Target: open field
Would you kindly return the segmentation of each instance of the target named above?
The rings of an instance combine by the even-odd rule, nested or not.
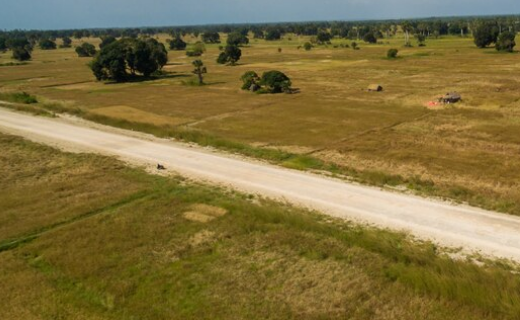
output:
[[[504,264],[485,262],[480,266],[464,260],[453,260],[431,244],[412,242],[401,234],[357,226],[255,197],[197,184],[177,178],[164,178],[126,167],[116,160],[96,155],[66,153],[7,135],[0,135],[0,235],[0,319],[345,319],[517,319],[520,312],[520,281],[511,267]]]
[[[422,194],[445,197],[516,215],[520,215],[520,135],[520,54],[497,54],[493,48],[482,50],[475,48],[471,39],[450,37],[427,41],[427,47],[401,48],[403,40],[398,37],[377,45],[361,44],[361,50],[319,46],[308,52],[296,49],[308,38],[286,35],[282,41],[270,42],[252,39],[250,47],[243,48],[243,57],[237,67],[217,66],[218,45],[207,45],[208,51],[202,58],[208,67],[207,86],[197,87],[186,85],[191,79],[191,60],[181,51],[170,51],[167,76],[153,81],[118,84],[97,83],[86,65],[89,59],[77,58],[72,49],[33,52],[33,61],[26,65],[0,67],[0,83],[2,90],[23,91],[64,104],[65,108],[78,108],[90,119],[217,146],[278,161],[292,154],[305,156],[289,163],[293,167],[332,170],[339,174],[345,174],[365,183],[409,188]],[[293,95],[257,95],[240,91],[240,76],[249,69],[259,72],[276,69],[288,74],[302,93]],[[448,91],[458,91],[463,95],[464,103],[446,108],[431,109],[424,107],[427,102]],[[369,93],[364,90],[370,83],[381,83],[386,90],[381,93]],[[399,60],[386,60],[386,51],[393,47],[400,48]],[[0,55],[0,63],[9,63],[8,53]],[[334,40],[334,44],[351,42],[344,40]]]

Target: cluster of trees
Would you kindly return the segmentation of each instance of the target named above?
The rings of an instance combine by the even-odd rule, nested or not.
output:
[[[473,32],[474,40],[477,47],[481,48],[485,48],[491,45],[491,44],[495,44],[496,50],[501,51],[512,52],[516,44],[515,40],[516,36],[516,31],[512,31],[508,30],[504,31],[500,28],[500,26],[493,22],[482,22],[477,26]]]
[[[221,64],[225,64],[234,65],[239,61],[242,55],[242,51],[239,47],[249,44],[249,40],[247,36],[247,33],[243,31],[244,32],[235,32],[228,35],[227,41],[227,45],[220,54],[217,59],[217,63]]]
[[[138,75],[148,77],[161,69],[168,62],[168,56],[165,46],[152,38],[142,39],[124,38],[104,46],[101,50],[90,64],[91,69],[98,80],[111,80],[119,82],[128,80]]]
[[[279,71],[274,70],[266,72],[260,77],[257,73],[253,71],[249,71],[244,74],[241,78],[243,84],[242,89],[260,93],[274,93],[291,92],[291,87],[292,83],[289,77],[283,73]]]

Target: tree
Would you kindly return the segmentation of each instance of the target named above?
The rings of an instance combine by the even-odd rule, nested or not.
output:
[[[221,64],[225,64],[227,63],[231,65],[235,65],[240,59],[242,54],[241,49],[236,46],[232,45],[228,45],[224,50],[224,51],[220,53],[219,57],[217,59],[217,63]]]
[[[194,44],[190,46],[189,46],[186,52],[186,55],[190,57],[197,57],[202,55],[206,50],[205,46],[202,42],[198,42]]]
[[[323,44],[330,43],[332,38],[332,36],[329,32],[321,30],[317,33],[316,39],[319,44]]]
[[[259,81],[260,83],[260,78],[256,72],[252,71],[249,71],[242,75],[241,79],[243,82],[242,90],[250,90],[253,85],[257,85],[258,86]]]
[[[387,58],[392,59],[393,59],[397,58],[398,52],[398,50],[396,49],[389,49],[387,53]]]
[[[0,52],[3,52],[7,50],[7,39],[4,37],[0,37]]]
[[[198,76],[199,84],[199,85],[203,85],[204,83],[203,79],[203,75],[207,73],[207,68],[206,68],[201,60],[196,60],[192,62],[192,65],[196,68],[191,72]]]
[[[513,52],[513,48],[516,46],[515,37],[516,39],[516,34],[515,32],[507,31],[499,35],[496,44],[496,50],[499,51]]]
[[[484,48],[492,44],[497,42],[498,37],[499,33],[498,27],[494,24],[490,23],[480,23],[473,32],[474,42],[478,48]]]
[[[75,48],[77,49],[75,50],[79,57],[92,57],[96,54],[96,50],[95,46],[89,43],[84,43],[80,46]]]
[[[63,37],[62,40],[62,45],[59,47],[64,48],[70,48],[72,45],[72,40],[68,37]]]
[[[307,42],[303,45],[305,46],[303,46],[306,51],[310,51],[311,50],[313,46],[310,42]]]
[[[27,61],[31,59],[31,55],[30,51],[23,47],[17,47],[13,49],[12,58],[19,61]]]
[[[169,48],[172,50],[185,50],[187,46],[187,43],[183,41],[181,37],[178,34],[174,39],[170,40],[169,41]]]
[[[202,41],[205,43],[220,43],[220,36],[218,32],[207,32],[202,35]]]
[[[422,34],[417,34],[417,38],[418,44],[419,47],[423,47],[427,45],[425,43],[426,39],[426,36]]]
[[[227,44],[231,46],[236,46],[236,47],[245,45],[249,44],[249,40],[247,36],[242,34],[238,32],[234,32],[234,33],[229,34],[227,40]]]
[[[273,41],[280,40],[282,35],[281,36],[281,32],[277,29],[275,28],[271,28],[266,32],[265,36],[265,40],[269,41]]]
[[[410,40],[410,34],[413,30],[413,28],[412,24],[408,21],[404,21],[401,26],[403,31],[405,35],[405,47],[410,47],[412,46]]]
[[[112,43],[104,47],[90,64],[91,69],[98,80],[112,80],[118,82],[127,80],[130,76],[134,76],[140,74],[146,77],[161,69],[167,62],[167,51],[163,44],[152,38],[144,40],[129,38],[125,38]]]
[[[269,71],[264,73],[261,79],[260,84],[266,87],[269,92],[274,93],[279,93],[284,92],[290,90],[291,84],[291,80],[283,73],[279,71],[273,70],[275,71]]]
[[[117,39],[113,36],[105,36],[101,38],[102,41],[99,46],[100,48],[101,49],[102,49],[107,46],[117,41]]]
[[[44,40],[40,40],[39,45],[42,50],[53,50],[57,48],[57,46],[55,42],[49,39],[42,39]]]
[[[377,39],[373,32],[369,32],[364,35],[363,40],[368,43],[373,43],[371,44],[377,43]]]

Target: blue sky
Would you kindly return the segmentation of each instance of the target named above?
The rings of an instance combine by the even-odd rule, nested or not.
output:
[[[467,15],[516,14],[520,13],[520,0],[342,0],[0,0],[0,29],[55,29],[78,28],[158,26],[227,23],[326,20],[352,20]]]

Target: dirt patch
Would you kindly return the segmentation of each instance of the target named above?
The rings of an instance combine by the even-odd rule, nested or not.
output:
[[[197,204],[190,206],[189,211],[184,213],[184,217],[188,220],[196,222],[206,223],[224,215],[227,214],[227,210],[222,208],[203,204]]]
[[[213,241],[215,238],[216,233],[208,230],[202,230],[191,237],[189,241],[192,246],[198,246]]]
[[[134,108],[126,106],[110,106],[91,110],[92,113],[99,115],[126,120],[131,122],[146,123],[160,126],[173,125],[177,125],[191,121],[190,119],[182,118],[176,118],[165,116],[159,115]]]

